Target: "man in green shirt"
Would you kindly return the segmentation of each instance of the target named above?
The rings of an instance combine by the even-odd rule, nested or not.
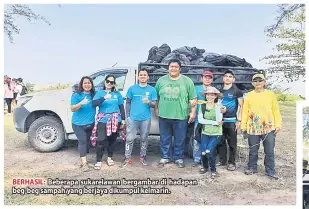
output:
[[[158,80],[155,87],[158,93],[158,98],[159,100],[156,107],[156,112],[159,117],[160,143],[161,159],[159,163],[159,167],[163,167],[166,163],[170,162],[171,152],[171,143],[172,137],[174,134],[174,160],[178,167],[184,167],[183,157],[184,159],[184,147],[188,123],[194,122],[196,117],[196,109],[197,99],[195,87],[193,81],[188,77],[181,74],[181,62],[177,59],[171,59],[168,65],[169,74],[161,77]],[[188,120],[188,110],[190,104],[191,106],[191,112]]]

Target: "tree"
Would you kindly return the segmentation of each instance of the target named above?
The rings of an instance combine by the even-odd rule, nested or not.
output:
[[[25,18],[29,21],[31,22],[33,21],[40,20],[44,22],[49,25],[51,25],[48,20],[44,17],[40,15],[33,12],[28,5],[20,4],[10,4],[12,5],[7,5],[4,12],[4,32],[7,37],[8,37],[11,43],[14,43],[14,35],[19,34],[20,30],[18,26],[15,23],[16,17],[21,17]]]
[[[281,81],[284,79],[289,82],[298,81],[296,80],[303,79],[305,82],[305,4],[280,4],[277,12],[280,13],[276,19],[276,23],[267,27],[265,32],[270,39],[277,41],[275,50],[274,48],[275,53],[271,55],[267,56],[261,59],[268,61],[265,63],[271,66],[265,71],[270,74],[279,74],[283,75],[283,79],[281,76]]]

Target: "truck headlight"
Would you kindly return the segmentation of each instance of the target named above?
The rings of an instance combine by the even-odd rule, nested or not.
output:
[[[26,96],[17,98],[18,100],[17,99],[17,104],[18,108],[20,106],[26,105],[25,104],[32,99],[32,96]]]

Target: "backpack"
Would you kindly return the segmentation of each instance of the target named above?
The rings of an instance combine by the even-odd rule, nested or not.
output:
[[[28,90],[25,85],[22,85],[22,89],[20,93],[21,96],[27,94],[28,92]]]
[[[203,124],[198,123],[194,131],[194,137],[196,141],[200,143],[201,141],[201,135]],[[203,116],[203,118],[205,118],[204,115],[207,109],[206,108],[206,104],[201,104],[201,108]]]

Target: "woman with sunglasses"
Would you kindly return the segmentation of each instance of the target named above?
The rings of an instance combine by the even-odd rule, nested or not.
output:
[[[250,92],[245,96],[244,101],[241,124],[241,128],[242,132],[248,135],[249,151],[249,158],[248,167],[245,171],[245,175],[251,175],[258,172],[257,168],[258,154],[260,143],[261,140],[263,143],[265,158],[264,162],[266,175],[274,179],[279,179],[275,174],[275,166],[274,155],[275,141],[276,135],[280,130],[282,126],[282,120],[276,96],[272,91],[265,89],[265,76],[262,74],[257,74],[252,77],[252,85],[254,86],[254,90]]]
[[[119,129],[123,129],[125,122],[124,100],[121,94],[116,89],[116,80],[113,75],[109,75],[105,78],[104,87],[102,91],[98,91],[94,98],[93,106],[99,106],[99,113],[98,113],[93,134],[97,133],[96,148],[96,160],[95,169],[100,170],[102,165],[102,160],[104,148],[108,149],[107,150],[108,156],[107,161],[107,165],[110,166],[114,165],[114,161],[112,160],[114,149],[115,142],[118,135]]]
[[[90,170],[89,165],[86,156],[89,152],[90,144],[89,138],[90,140],[91,133],[94,126],[96,110],[92,105],[91,102],[95,94],[95,90],[92,79],[87,76],[81,78],[78,88],[77,92],[72,95],[71,100],[71,111],[73,112],[72,119],[72,127],[78,139],[78,149],[80,154],[81,162],[81,169],[85,172]]]

